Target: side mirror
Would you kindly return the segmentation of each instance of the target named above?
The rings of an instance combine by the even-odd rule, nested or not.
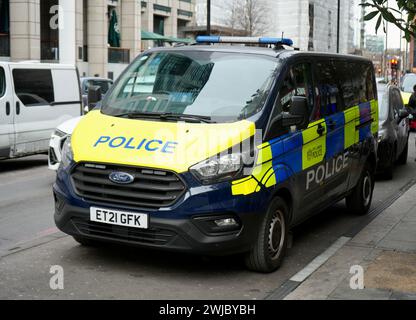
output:
[[[90,111],[94,109],[97,103],[101,101],[102,100],[102,96],[101,89],[99,86],[90,86],[88,92],[88,106],[87,104],[88,111]]]
[[[399,122],[404,119],[408,117],[409,117],[410,114],[408,110],[404,109],[400,109],[399,114],[398,113]]]
[[[271,125],[271,132],[277,132],[286,131],[286,129],[291,127],[296,126],[300,129],[304,129],[308,126],[309,118],[309,113],[308,102],[305,97],[293,96],[292,100],[289,113],[284,113],[280,114],[272,120]]]

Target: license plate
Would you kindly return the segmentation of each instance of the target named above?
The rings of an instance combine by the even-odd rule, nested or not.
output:
[[[144,214],[107,209],[92,207],[90,209],[90,220],[96,222],[107,224],[137,228],[144,229],[148,229],[148,215]]]

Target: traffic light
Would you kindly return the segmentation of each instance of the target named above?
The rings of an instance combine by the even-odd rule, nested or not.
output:
[[[399,61],[398,59],[394,59],[394,58],[390,60],[390,65],[392,70],[399,70]]]

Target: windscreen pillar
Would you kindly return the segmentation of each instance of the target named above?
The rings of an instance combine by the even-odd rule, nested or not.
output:
[[[107,77],[108,53],[108,38],[107,7],[107,0],[88,0],[88,40],[89,74],[91,76]]]
[[[59,53],[60,63],[67,64],[75,65],[77,61],[76,56],[76,15],[76,1],[59,0],[59,10],[62,10],[59,15],[60,19],[59,24]]]
[[[40,43],[40,0],[10,0],[10,56],[12,61],[27,60],[41,60]]]
[[[130,49],[130,62],[140,53],[141,45],[141,5],[141,1],[133,0],[125,0],[121,2],[121,46],[126,49]]]

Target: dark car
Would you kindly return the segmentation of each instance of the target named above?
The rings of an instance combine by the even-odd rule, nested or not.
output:
[[[93,86],[97,86],[101,89],[101,93],[103,96],[106,94],[113,84],[113,80],[104,78],[92,77],[84,77],[80,78],[80,80],[81,85],[82,95],[83,104],[85,112],[91,111],[89,109],[85,109],[88,105],[89,107],[88,96],[89,88]]]
[[[379,100],[379,122],[378,155],[379,159],[378,166],[378,172],[385,174],[386,178],[392,179],[394,166],[396,164],[406,164],[408,156],[409,122],[409,113],[407,109],[404,105],[400,90],[394,86],[389,86],[386,88],[378,88]]]

